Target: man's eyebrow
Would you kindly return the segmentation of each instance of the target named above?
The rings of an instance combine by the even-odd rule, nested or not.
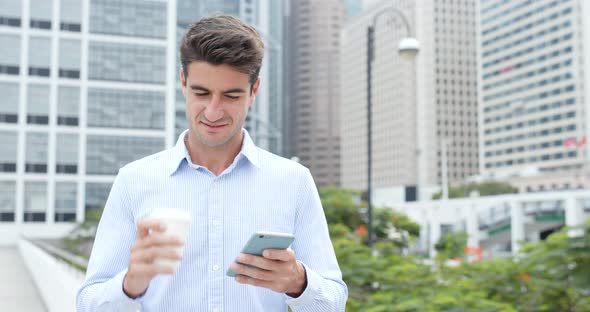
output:
[[[232,89],[231,89],[223,91],[224,94],[231,93],[245,93],[247,92],[243,89],[239,88],[234,88]],[[210,92],[210,90],[204,87],[196,85],[192,85],[191,84],[190,89],[196,91]]]
[[[225,90],[224,93],[244,93],[247,92],[243,89],[239,88],[235,88],[233,89]]]
[[[208,89],[201,86],[196,85],[192,85],[191,84],[190,89],[197,91],[202,91],[209,92],[209,90]]]

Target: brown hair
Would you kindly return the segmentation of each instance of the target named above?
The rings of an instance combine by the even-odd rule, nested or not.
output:
[[[196,61],[203,61],[215,65],[227,64],[233,67],[238,71],[248,75],[251,86],[255,83],[258,78],[264,53],[264,45],[258,32],[251,26],[234,17],[226,15],[219,15],[201,19],[197,22],[191,25],[189,29],[182,39],[180,47],[180,55],[182,67],[185,77],[188,76],[188,67],[191,62]]]

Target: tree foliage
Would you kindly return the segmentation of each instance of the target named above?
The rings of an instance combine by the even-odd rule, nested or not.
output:
[[[458,258],[464,256],[464,250],[467,244],[468,237],[467,233],[461,231],[459,232],[450,232],[443,235],[435,245],[435,248],[440,256],[444,259],[454,258]]]
[[[373,249],[366,246],[362,237],[354,231],[356,225],[363,224],[363,216],[354,216],[352,208],[345,219],[333,215],[329,220],[351,220],[352,224],[329,224],[332,240],[344,279],[348,286],[349,294],[346,311],[366,311],[370,312],[403,311],[566,311],[578,312],[590,310],[590,220],[583,226],[577,229],[566,228],[550,236],[546,241],[525,245],[517,256],[510,258],[501,258],[470,263],[462,262],[458,267],[441,266],[413,255],[402,255],[395,240],[389,239],[383,227],[404,228],[411,237],[419,233],[419,227],[408,219],[410,226],[406,226],[402,215],[381,211],[382,207],[376,210],[375,217],[376,234],[379,238]],[[467,237],[461,232],[442,237],[437,248],[448,257],[460,256]],[[329,195],[340,199],[346,198],[336,189],[332,189]],[[328,204],[325,214],[337,212],[332,209],[342,209]],[[336,202],[328,199],[324,203]],[[352,203],[347,199],[342,202]],[[395,221],[395,216],[402,216]]]
[[[482,183],[471,183],[464,185],[449,187],[449,192],[448,194],[449,198],[459,198],[468,197],[471,192],[476,191],[478,192],[480,196],[489,196],[496,195],[517,193],[518,189],[508,183],[502,182],[484,182]],[[431,198],[435,200],[441,199],[442,195],[442,191],[438,193],[435,193]]]

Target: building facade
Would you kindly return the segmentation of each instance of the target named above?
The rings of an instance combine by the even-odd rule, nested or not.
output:
[[[309,168],[318,186],[340,185],[340,101],[339,74],[340,70],[339,57],[339,34],[346,15],[343,0],[331,0],[323,1],[303,0],[301,1],[290,1],[288,42],[289,64],[289,80],[288,99],[289,107],[288,122],[289,132],[288,155],[299,159],[302,164]]]
[[[471,1],[441,1],[426,4],[419,1],[380,1],[367,8],[363,14],[346,25],[342,34],[341,80],[342,84],[342,183],[344,187],[365,190],[367,183],[367,118],[366,63],[367,27],[377,13],[382,15],[376,20],[372,85],[373,111],[372,116],[374,197],[396,202],[407,200],[426,199],[439,190],[445,176],[450,183],[457,183],[478,172],[478,156],[476,63],[475,4]],[[409,36],[417,38],[420,43],[420,51],[413,62],[398,57],[397,48],[400,40]],[[398,14],[383,13],[390,7],[400,12],[407,18],[411,29],[406,30]],[[443,163],[448,169],[445,175]]]
[[[201,16],[220,11],[239,16],[261,30],[267,49],[261,75],[264,83],[246,126],[259,145],[281,154],[282,92],[281,1],[202,1],[130,0],[122,1],[100,0],[0,0],[0,7],[0,109],[0,238],[0,243],[15,243],[17,235],[60,236],[85,219],[85,210],[103,207],[119,168],[130,162],[172,146],[178,135],[186,126],[184,103],[179,81],[178,43],[188,24]]]
[[[173,143],[173,97],[167,90],[172,90],[174,80],[166,58],[173,58],[175,50],[168,48],[174,45],[174,24],[169,22],[167,1],[145,1],[135,0],[120,2],[101,0],[84,1],[62,0],[2,0],[0,5],[0,88],[4,95],[0,100],[0,229],[4,240],[9,240],[19,234],[57,235],[70,228],[73,221],[83,222],[85,209],[102,207],[118,169],[127,163],[165,148]]]
[[[520,188],[525,191],[537,191],[556,189],[586,188],[590,186],[589,146],[586,142],[589,135],[590,114],[588,114],[590,89],[587,77],[590,69],[590,23],[586,17],[590,14],[590,6],[587,1],[566,0],[542,1],[489,1],[481,0],[479,4],[478,40],[479,44],[478,62],[479,66],[480,124],[480,170],[484,176],[517,175],[528,168],[535,168],[540,174],[534,177],[519,178]]]

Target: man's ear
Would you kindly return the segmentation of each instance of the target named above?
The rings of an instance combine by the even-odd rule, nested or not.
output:
[[[184,96],[186,97],[186,77],[185,77],[183,69],[180,69],[180,78],[182,91]]]
[[[252,84],[251,101],[249,105],[250,106],[252,105],[259,90],[260,84],[261,83],[261,79],[259,77],[253,85]]]

